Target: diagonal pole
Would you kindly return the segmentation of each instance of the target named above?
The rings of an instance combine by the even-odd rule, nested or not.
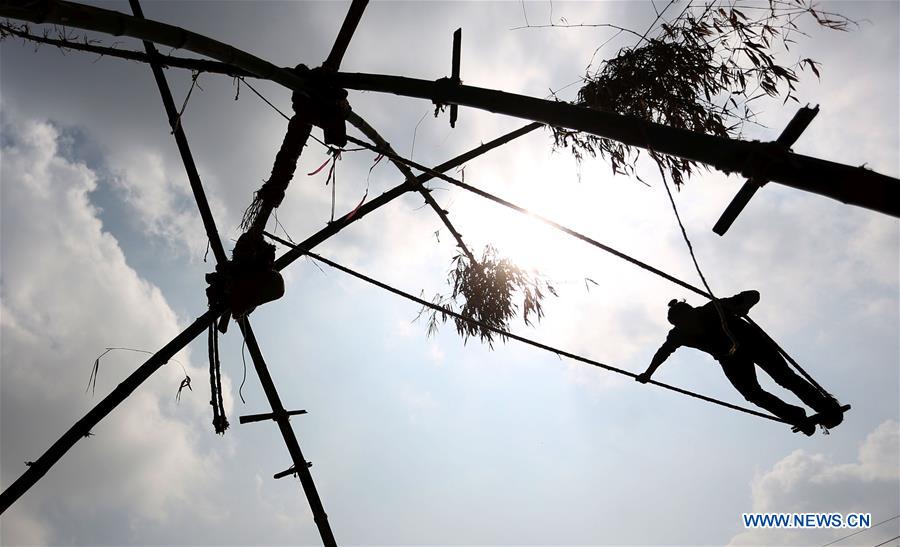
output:
[[[347,119],[353,125],[374,142],[380,148],[388,152],[386,155],[402,174],[410,181],[415,181],[416,177],[407,165],[394,159],[397,155],[387,141],[363,119],[351,111]],[[464,242],[461,235],[450,221],[447,211],[442,208],[433,197],[428,189],[420,185],[416,185],[416,189],[439,218],[457,242],[457,245],[473,264],[478,264],[477,260]]]
[[[0,494],[0,515],[4,512],[50,470],[75,443],[89,435],[94,427],[137,389],[147,379],[199,335],[204,332],[222,311],[212,309],[199,317],[189,326],[140,366],[68,430],[36,460],[31,463],[23,474]]]
[[[183,123],[176,108],[172,95],[162,68],[155,59],[159,54],[151,41],[143,41],[143,45],[150,60],[150,65],[165,108],[169,123],[176,141],[205,230],[212,251],[217,263],[227,263],[227,257],[222,243],[207,199],[186,137],[183,128]],[[145,19],[138,0],[129,0],[131,8],[136,18]]]
[[[353,0],[330,53],[322,65],[326,70],[333,71],[338,70],[354,33],[368,4],[368,0]]]
[[[272,418],[276,423],[293,462],[293,467],[299,479],[323,543],[327,547],[336,547],[337,543],[322,502],[296,435],[290,424],[290,417],[283,405],[247,316],[237,320],[262,387],[271,409]],[[298,112],[295,105],[295,113],[289,121],[288,130],[277,156],[270,180],[281,178],[285,188],[292,177],[298,160],[312,129],[307,116]],[[326,62],[332,71],[337,70],[355,29],[369,0],[353,0],[351,7],[332,50]],[[247,227],[249,232],[262,232],[276,202],[262,199],[260,209],[254,221]]]
[[[297,469],[301,484],[311,509],[324,544],[328,547],[337,545],[329,525],[325,511],[294,432],[289,423],[289,417],[286,413],[250,325],[248,319],[244,318],[239,324],[264,391],[272,410],[273,418],[278,425],[285,443]],[[150,64],[168,116],[170,125],[174,134],[207,235],[217,263],[225,264],[228,260],[219,235],[182,127],[182,123],[161,66],[152,59],[158,54],[152,42],[144,41],[145,50],[151,60]],[[138,0],[129,0],[132,10],[137,18],[143,19],[143,13]],[[295,148],[301,151],[306,140],[301,137],[304,142]],[[290,121],[293,125],[300,120],[296,116]]]
[[[97,424],[128,397],[147,379],[212,324],[226,310],[222,309],[211,309],[199,317],[194,322],[146,361],[76,423],[27,468],[23,474],[0,494],[0,515],[33,486],[80,440],[88,435]],[[350,225],[414,188],[406,181],[363,205],[354,213],[343,216],[302,242],[297,247],[279,257],[275,265],[277,270],[282,270],[316,246]],[[446,172],[538,128],[541,124],[530,124],[495,139],[446,162],[436,167],[435,171]],[[416,178],[416,184],[422,184],[434,177],[429,174],[424,174]]]
[[[286,413],[249,323],[246,318],[240,324],[242,333],[251,354],[251,358],[282,435],[297,469],[301,484],[310,506],[324,544],[329,547],[337,545],[309,470],[306,465],[296,436],[289,423],[289,417]],[[168,117],[169,123],[176,141],[213,253],[218,264],[224,264],[229,261],[224,249],[183,129],[183,123],[176,109],[171,92],[160,64],[154,60],[158,53],[152,42],[144,41],[143,45],[150,60],[150,64]],[[144,19],[139,0],[129,0],[131,8],[137,18]]]
[[[294,464],[294,469],[301,483],[323,542],[326,547],[336,546],[337,544],[329,524],[328,519],[314,482],[294,431],[291,426],[289,416],[281,401],[275,385],[269,372],[248,318],[244,318],[237,320],[261,384],[272,410],[273,419],[277,424],[286,446]]]

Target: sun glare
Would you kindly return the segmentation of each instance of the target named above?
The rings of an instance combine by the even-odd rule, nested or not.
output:
[[[490,204],[472,203],[474,211],[467,221],[472,233],[479,235],[479,240],[489,241],[503,257],[510,259],[521,268],[538,271],[552,280],[562,281],[580,275],[584,264],[584,252],[586,248],[583,244],[543,223],[538,219]],[[574,191],[529,184],[517,192],[506,192],[503,197],[543,217],[568,226],[596,226],[597,220],[588,218],[589,208],[583,200],[588,192],[583,187]]]

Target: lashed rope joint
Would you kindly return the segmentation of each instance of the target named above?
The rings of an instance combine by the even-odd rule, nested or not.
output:
[[[282,276],[275,269],[275,246],[264,241],[261,235],[245,233],[238,240],[233,251],[232,260],[217,265],[215,272],[206,274],[206,279],[209,284],[207,295],[210,307],[226,307],[234,318],[241,318],[252,312],[257,306],[280,298],[284,293],[284,284]]]
[[[284,293],[284,284],[282,276],[274,268],[275,254],[275,246],[262,240],[262,236],[251,233],[245,233],[238,240],[232,254],[232,260],[217,264],[216,271],[205,275],[209,286],[206,290],[210,309],[229,309],[222,317],[219,329],[210,323],[208,334],[208,347],[210,368],[211,404],[213,411],[213,423],[216,433],[223,434],[229,425],[225,413],[223,400],[218,342],[218,330],[225,332],[230,315],[240,319],[252,312],[259,305],[280,298]]]
[[[347,144],[346,125],[346,118],[350,110],[346,91],[330,83],[327,74],[321,69],[310,69],[301,64],[293,70],[311,82],[311,96],[297,92],[292,94],[292,106],[294,113],[289,122],[285,136],[274,162],[270,177],[254,195],[253,201],[244,214],[241,224],[242,229],[247,231],[262,232],[269,215],[284,199],[286,190],[294,175],[300,155],[314,125],[322,128],[326,144],[342,147]]]
[[[767,173],[771,171],[771,165],[774,163],[779,163],[783,162],[788,148],[776,142],[766,142],[764,143],[759,143],[758,147],[750,154],[747,157],[740,171],[741,175],[745,177],[759,186],[765,185],[769,180]]]
[[[332,73],[322,68],[310,69],[304,65],[300,64],[293,70],[310,82],[311,92],[309,98],[296,92],[292,95],[292,107],[295,113],[306,117],[310,123],[323,129],[324,144],[342,147],[347,145],[346,130],[346,119],[351,109],[347,99],[348,95],[346,90],[335,85],[332,81]]]
[[[455,90],[461,83],[460,78],[443,77],[435,80],[434,96],[432,97],[432,102],[435,106],[434,116],[436,117],[448,106],[448,102],[451,92]]]

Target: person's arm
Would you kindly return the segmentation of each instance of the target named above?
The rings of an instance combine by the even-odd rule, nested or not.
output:
[[[746,315],[753,306],[760,301],[760,293],[755,290],[747,290],[733,296],[719,300],[720,305],[731,313],[737,316],[741,316]]]
[[[651,361],[650,365],[644,373],[638,375],[635,380],[642,383],[647,383],[658,368],[681,344],[675,341],[675,335],[671,330],[666,340],[657,351]]]

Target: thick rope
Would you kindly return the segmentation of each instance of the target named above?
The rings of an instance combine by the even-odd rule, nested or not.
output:
[[[612,372],[635,379],[637,375],[629,371],[593,360],[486,324],[443,307],[381,282],[309,251],[303,251],[306,255],[349,275],[442,314],[470,323],[489,330],[505,338],[509,338],[542,350]],[[772,415],[736,405],[681,388],[650,379],[647,383],[672,391],[737,411],[782,423],[788,423],[783,420]],[[267,232],[263,234],[271,239],[291,248],[299,249],[301,248]]]
[[[268,219],[269,213],[280,205],[285,196],[285,192],[293,177],[299,158],[312,129],[305,112],[298,112],[291,118],[283,141],[275,159],[270,177],[254,195],[253,200],[244,213],[240,227],[246,231],[252,230],[261,231]]]
[[[213,418],[212,423],[217,434],[224,434],[230,425],[225,415],[221,382],[221,374],[218,347],[218,333],[213,322],[208,327],[208,348],[210,368],[210,377],[211,397],[210,402],[213,412]]]

